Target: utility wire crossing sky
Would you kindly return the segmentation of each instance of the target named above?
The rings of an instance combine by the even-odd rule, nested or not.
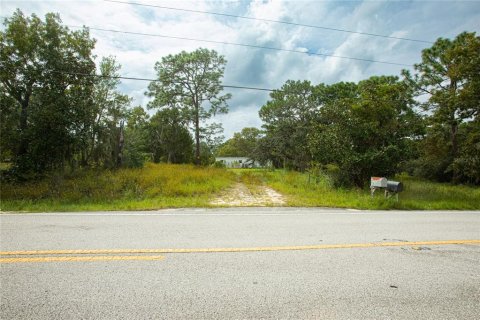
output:
[[[401,37],[397,37],[378,34],[363,32],[341,29],[321,26],[305,24],[298,23],[285,21],[266,19],[257,18],[245,16],[236,15],[221,13],[204,11],[187,9],[176,8],[156,5],[145,4],[141,3],[120,1],[112,0],[103,0],[106,2],[142,6],[162,9],[179,11],[196,13],[214,15],[235,18],[267,22],[284,24],[294,26],[298,26],[319,29],[326,30],[349,33],[358,34],[369,36],[379,37],[416,42],[428,43],[433,44],[434,42],[430,41],[415,39]]]
[[[153,81],[156,77],[154,66],[162,57],[183,51],[192,52],[200,46],[215,50],[227,59],[223,82],[225,87],[236,91],[229,101],[229,114],[216,116],[215,122],[222,122],[227,139],[245,127],[261,127],[258,111],[268,100],[270,90],[279,89],[288,80],[307,80],[315,85],[320,83],[355,82],[374,76],[387,75],[400,76],[401,69],[409,69],[421,60],[421,52],[440,37],[453,39],[463,31],[480,32],[480,2],[471,1],[307,1],[254,0],[250,1],[209,1],[135,0],[134,4],[127,0],[83,1],[17,1],[1,0],[0,7],[3,16],[11,16],[18,7],[26,15],[35,14],[42,18],[49,12],[59,13],[64,24],[72,27],[90,26],[90,32],[97,41],[94,52],[98,63],[102,57],[113,55],[122,66],[120,91],[134,98],[134,104],[146,106],[151,98],[145,95],[146,87],[144,81]]]

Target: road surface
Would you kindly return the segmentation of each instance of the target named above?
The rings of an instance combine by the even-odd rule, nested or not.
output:
[[[0,278],[1,284],[0,319],[332,319],[478,319],[480,312],[480,212],[366,211],[335,209],[256,208],[188,209],[141,212],[111,212],[32,214],[0,214]]]

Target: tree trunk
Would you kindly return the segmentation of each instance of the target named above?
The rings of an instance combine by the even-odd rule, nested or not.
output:
[[[120,126],[119,138],[118,143],[118,152],[116,158],[116,167],[118,168],[122,166],[123,164],[123,159],[124,139],[124,125],[123,121],[121,121]]]
[[[26,135],[27,127],[28,111],[29,99],[29,95],[26,95],[25,99],[21,102],[20,126],[20,141],[17,154],[18,156],[22,156],[26,154],[27,152],[28,145],[28,141]]]
[[[452,152],[452,156],[455,158],[457,154],[458,145],[457,140],[458,125],[456,122],[451,125],[451,134]]]
[[[195,163],[197,166],[201,164],[200,157],[200,137],[199,118],[199,107],[197,102],[195,105],[195,141],[196,145],[195,154]]]
[[[454,122],[451,126],[451,145],[452,143],[451,150],[451,162],[452,164],[455,160],[457,156],[458,144],[457,139],[458,127],[458,123]],[[458,171],[456,170],[452,170],[452,182],[457,183],[459,179]]]

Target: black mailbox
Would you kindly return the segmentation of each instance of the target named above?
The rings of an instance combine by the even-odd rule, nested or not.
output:
[[[393,181],[387,181],[387,189],[389,192],[393,192],[397,193],[403,191],[403,185],[401,182]]]

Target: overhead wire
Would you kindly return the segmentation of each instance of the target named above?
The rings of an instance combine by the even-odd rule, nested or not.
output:
[[[308,51],[271,47],[249,44],[238,43],[222,41],[211,40],[192,38],[159,34],[145,33],[128,31],[94,27],[83,25],[84,26],[70,25],[66,25],[67,27],[79,29],[86,28],[97,31],[135,35],[153,37],[158,37],[162,38],[180,40],[201,42],[228,45],[237,46],[267,50],[286,52],[304,54],[311,56],[316,56],[327,57],[351,60],[365,62],[376,63],[408,67],[413,67],[414,65],[403,63],[362,58],[336,55],[332,54],[308,52]],[[3,16],[1,18],[9,18]]]
[[[424,43],[433,44],[434,42],[425,40],[401,37],[391,36],[385,35],[351,30],[306,24],[296,22],[292,22],[281,20],[277,20],[261,18],[256,18],[248,16],[244,16],[231,14],[197,10],[189,9],[178,8],[156,5],[146,4],[134,2],[121,1],[115,0],[103,0],[106,2],[114,3],[157,8],[161,9],[177,11],[212,15],[235,18],[242,19],[259,21],[296,26],[318,29],[347,33],[356,34],[367,36],[378,37],[391,39],[407,41]]]
[[[93,74],[74,72],[65,71],[53,70],[53,72],[62,74],[75,75],[81,76],[92,77],[112,79],[122,79],[126,80],[145,81],[160,82],[160,80],[156,79],[137,77],[115,76],[110,76],[99,74]],[[275,91],[280,91],[282,90],[264,88],[244,86],[232,85],[227,85],[221,84],[220,87],[236,89],[241,89],[272,92]]]
[[[171,39],[191,41],[211,43],[218,44],[238,46],[261,49],[277,51],[289,52],[293,53],[306,54],[312,56],[317,56],[328,57],[352,60],[366,62],[376,63],[400,66],[413,67],[413,65],[409,64],[394,62],[362,58],[343,56],[335,55],[331,54],[317,53],[313,53],[306,51],[273,47],[262,46],[258,45],[238,43],[222,41],[210,40],[175,36],[159,34],[145,33],[101,28],[95,27],[83,26],[67,25],[68,27],[75,28],[81,28],[85,27],[91,30],[106,32],[119,33],[125,34],[164,38]]]

